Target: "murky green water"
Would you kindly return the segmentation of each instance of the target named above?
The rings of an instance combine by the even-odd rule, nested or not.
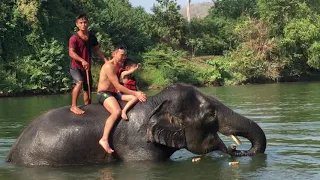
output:
[[[177,151],[169,161],[160,163],[142,162],[132,162],[128,163],[118,162],[106,165],[74,167],[53,168],[49,167],[37,167],[29,168],[16,166],[6,163],[5,159],[10,148],[24,128],[36,117],[49,109],[70,105],[70,95],[43,96],[31,97],[7,98],[0,99],[0,179],[16,180],[42,179],[54,180],[69,179],[138,179],[186,179],[201,179],[205,180],[220,179],[282,179],[320,179],[320,82],[312,83],[292,83],[257,85],[222,87],[200,88],[205,94],[215,95],[223,102],[237,112],[246,116],[257,122],[265,132],[268,144],[265,154],[252,157],[242,157],[230,158],[218,152],[213,152],[201,157],[201,161],[195,163],[190,161],[197,156],[184,150]],[[248,141],[242,138],[243,144],[237,149],[250,147]],[[221,137],[227,145],[233,143],[230,137]],[[227,164],[231,161],[240,161],[239,165],[233,167]],[[153,95],[156,92],[148,92]]]

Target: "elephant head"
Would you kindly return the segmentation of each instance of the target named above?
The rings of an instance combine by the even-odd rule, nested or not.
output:
[[[266,138],[262,129],[253,121],[233,111],[215,98],[203,94],[193,86],[182,84],[175,84],[168,87],[156,96],[153,97],[150,102],[154,108],[150,113],[150,119],[147,125],[147,136],[149,141],[154,142],[174,148],[185,148],[191,152],[197,154],[204,154],[216,150],[220,150],[231,155],[238,156],[253,155],[259,153],[264,153],[266,146]],[[219,137],[217,131],[227,136],[233,135],[245,137],[251,142],[252,146],[249,150],[237,151],[239,150],[229,151]]]

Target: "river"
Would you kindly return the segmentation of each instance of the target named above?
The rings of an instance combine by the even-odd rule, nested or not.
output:
[[[79,179],[83,180],[92,179],[123,180],[146,179],[150,180],[193,179],[211,180],[216,179],[260,179],[264,180],[275,179],[320,179],[320,82],[302,82],[298,83],[287,83],[255,85],[199,88],[206,94],[218,97],[221,101],[235,111],[257,122],[265,132],[267,139],[266,153],[252,157],[229,157],[219,152],[214,152],[201,156],[200,162],[192,162],[192,158],[199,157],[183,149],[174,153],[168,161],[156,163],[148,162],[131,162],[127,163],[117,162],[105,165],[101,165],[70,167],[23,167],[4,162],[6,157],[13,143],[26,126],[36,117],[50,109],[70,105],[71,95],[59,95],[26,97],[4,98],[0,99],[0,179],[13,180],[21,179],[25,180],[38,179],[57,180],[66,179]],[[230,137],[221,136],[222,140],[228,145],[233,143]],[[238,149],[249,147],[249,141],[240,138],[243,143]],[[239,161],[240,165],[229,166],[229,161]],[[149,91],[147,95],[154,95],[157,91]],[[93,95],[93,102],[97,97]]]

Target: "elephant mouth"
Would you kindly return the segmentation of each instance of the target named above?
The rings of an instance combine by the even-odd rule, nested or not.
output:
[[[231,137],[235,143],[228,146],[227,151],[228,152],[225,152],[231,156],[252,156],[259,153],[264,153],[265,149],[266,146],[264,142],[266,142],[265,137],[265,136],[262,137],[258,139],[251,138],[247,136],[240,136],[248,139],[251,143],[251,148],[247,150],[245,150],[237,149],[238,146],[242,145],[242,143],[236,135],[231,135]]]
[[[232,144],[228,147],[227,154],[229,154],[231,156],[236,156],[234,157],[241,156],[252,156],[256,154],[256,153],[253,152],[249,150],[237,150],[237,146],[236,144]]]

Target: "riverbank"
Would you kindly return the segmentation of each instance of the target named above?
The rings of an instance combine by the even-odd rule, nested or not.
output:
[[[175,63],[178,63],[174,66],[180,67],[175,69],[171,69],[159,70],[159,68],[154,68],[154,65],[149,65],[149,67],[144,66],[142,70],[138,72],[138,76],[137,80],[139,88],[143,91],[152,90],[160,90],[172,83],[171,79],[176,78],[175,82],[182,82],[193,85],[197,87],[211,87],[224,86],[237,85],[260,84],[280,83],[285,82],[315,81],[320,81],[320,72],[315,71],[311,74],[306,75],[302,76],[291,76],[283,77],[277,80],[263,79],[255,79],[254,81],[236,82],[232,82],[226,83],[227,76],[224,69],[220,67],[222,65],[218,63],[213,65],[206,62],[209,60],[214,60],[220,57],[216,56],[199,56],[197,57],[187,57],[178,59]],[[38,89],[32,90],[23,90],[19,89],[22,91],[17,90],[9,92],[6,92],[0,89],[0,98],[11,97],[31,96],[40,95],[63,94],[71,93],[72,89],[68,89],[63,91],[54,91]],[[98,77],[97,75],[99,74],[101,65],[93,65],[92,69],[93,79],[93,83],[92,87],[97,87]],[[70,81],[69,87],[74,87]],[[92,92],[97,90],[94,88]]]
[[[17,97],[40,96],[38,95],[49,95],[66,94],[70,94],[72,90],[60,92],[52,92],[37,90],[27,90],[29,91],[15,92],[9,93],[0,91],[0,98]],[[239,85],[235,86],[240,86],[254,84],[270,84],[279,83],[298,82],[305,82],[320,81],[320,73],[309,76],[299,77],[286,77],[278,81],[267,81],[261,82],[247,83]],[[153,90],[162,90],[162,89],[167,86],[154,85],[147,87],[145,87],[141,88],[142,91]],[[209,85],[203,84],[193,85],[200,88],[203,87],[214,87],[223,86],[219,83],[213,83]],[[96,93],[95,89],[92,93]]]
[[[4,92],[0,91],[0,98],[13,97],[25,97],[30,96],[47,95],[53,95],[62,94],[71,93],[71,91],[57,92],[51,92],[36,90],[29,90],[27,91],[18,92],[14,92],[8,93],[10,92]]]

